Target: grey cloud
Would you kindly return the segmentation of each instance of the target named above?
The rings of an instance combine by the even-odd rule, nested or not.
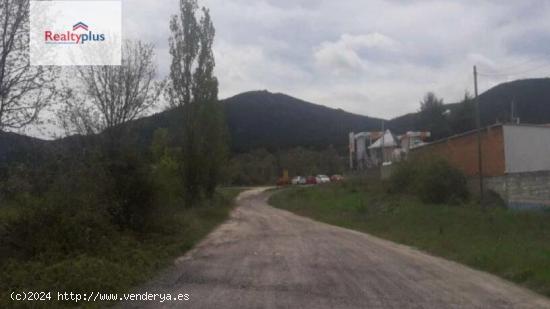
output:
[[[266,89],[283,92],[323,104],[373,116],[391,117],[416,110],[420,99],[425,92],[434,91],[449,102],[460,99],[464,91],[472,87],[471,67],[477,63],[482,71],[494,72],[515,66],[526,68],[520,64],[541,65],[550,63],[546,56],[550,47],[550,2],[543,0],[510,1],[492,0],[270,0],[204,0],[199,3],[210,8],[217,31],[215,50],[217,65],[216,72],[220,80],[220,96],[225,97],[253,89]],[[166,76],[169,66],[168,43],[168,19],[177,9],[178,0],[124,0],[126,34],[156,43],[160,73]],[[482,90],[501,81],[529,76],[541,76],[545,71],[500,77],[485,77],[480,80]]]

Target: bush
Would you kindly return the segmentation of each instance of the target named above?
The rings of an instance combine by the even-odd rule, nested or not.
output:
[[[423,159],[416,159],[398,164],[393,172],[389,182],[389,190],[393,193],[406,193],[418,196],[423,202],[430,203],[456,203],[464,201],[470,196],[467,187],[467,181],[465,175],[459,170],[450,165],[447,161],[441,158],[425,158]]]
[[[452,166],[445,160],[438,159],[427,161],[425,166],[422,167],[419,172],[418,187],[419,195],[422,201],[430,203],[454,203],[466,200],[468,196],[467,183],[465,175],[460,171]]]
[[[154,271],[168,264],[170,258],[187,250],[228,216],[231,206],[230,200],[224,200],[218,195],[200,207],[183,207],[183,187],[180,174],[181,152],[176,148],[170,148],[160,135],[159,140],[148,154],[129,147],[114,148],[98,144],[83,151],[64,149],[54,151],[37,164],[33,162],[23,162],[6,167],[0,166],[0,308],[8,307],[9,299],[6,292],[19,289],[41,290],[45,288],[77,291],[102,290],[123,291],[148,277]],[[236,193],[223,193],[233,199]]]
[[[69,255],[99,250],[108,245],[109,240],[114,231],[107,215],[95,206],[95,202],[82,200],[67,195],[63,201],[54,197],[43,199],[28,200],[28,204],[21,205],[17,215],[4,221],[0,230],[0,248],[3,254],[2,258],[8,257],[28,259],[39,255],[43,257],[52,257]]]
[[[49,173],[44,169],[30,169],[21,165],[17,172],[12,174],[6,182],[12,184],[33,182],[31,187],[19,187],[19,191],[11,193],[9,203],[12,214],[1,218],[0,223],[0,249],[1,257],[10,257],[26,259],[33,258],[37,256],[59,256],[97,250],[108,241],[114,230],[107,210],[109,206],[108,196],[106,190],[109,181],[100,164],[96,162],[83,160],[79,162],[67,160],[61,164],[68,169],[62,172]]]
[[[123,229],[129,228],[135,231],[142,232],[145,230],[148,220],[151,215],[155,210],[156,189],[155,184],[150,174],[149,166],[142,162],[137,155],[130,153],[125,153],[111,160],[107,163],[110,176],[113,183],[112,188],[112,207],[109,209],[116,225]]]
[[[414,185],[419,173],[419,166],[408,161],[404,162],[401,162],[396,165],[393,170],[389,182],[388,191],[393,194],[404,193],[409,193],[414,194],[415,190]]]

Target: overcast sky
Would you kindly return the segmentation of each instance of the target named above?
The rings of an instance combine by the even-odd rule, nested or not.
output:
[[[273,92],[281,92],[316,103],[365,115],[389,118],[416,111],[424,94],[430,90],[449,102],[459,101],[466,90],[473,92],[472,65],[477,64],[481,72],[492,76],[480,75],[480,92],[502,82],[525,77],[540,77],[550,75],[550,1],[542,0],[505,1],[501,0],[241,0],[199,0],[200,4],[210,8],[217,34],[215,43],[216,73],[220,81],[220,98],[225,98],[245,91],[266,89]],[[177,11],[179,0],[123,0],[123,32],[127,38],[137,38],[156,43],[160,77],[168,74],[170,59],[168,52],[169,17]]]
[[[215,45],[216,73],[220,81],[220,97],[225,98],[245,91],[263,89],[275,92],[282,92],[310,101],[366,115],[389,118],[417,110],[422,96],[428,91],[433,91],[447,102],[459,101],[466,90],[473,92],[472,65],[478,64],[480,72],[499,76],[480,76],[480,87],[482,91],[493,85],[518,78],[547,76],[550,71],[550,1],[540,0],[507,1],[495,0],[279,0],[201,0],[200,4],[210,8],[217,33]],[[169,34],[167,18],[177,10],[178,0],[124,0],[124,26],[126,35],[154,42],[157,46],[160,74],[168,74],[169,61],[167,41]]]

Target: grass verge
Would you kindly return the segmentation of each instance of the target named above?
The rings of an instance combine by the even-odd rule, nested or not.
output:
[[[275,193],[270,200],[271,205],[320,221],[339,226],[369,233],[376,236],[418,248],[424,251],[486,271],[522,285],[550,297],[550,212],[520,212],[499,208],[494,208],[483,211],[473,204],[451,205],[437,205],[421,203],[413,197],[387,194],[385,188],[376,182],[355,181],[305,188],[289,188]]]
[[[39,256],[30,260],[21,260],[13,258],[0,261],[0,308],[27,307],[48,307],[55,308],[61,306],[105,307],[114,303],[57,302],[57,292],[88,293],[92,292],[113,293],[124,293],[149,279],[159,270],[169,265],[173,258],[184,253],[190,249],[200,240],[227,218],[234,205],[234,199],[242,190],[235,188],[221,190],[209,204],[194,208],[177,210],[170,214],[170,219],[161,233],[140,235],[124,232],[115,232],[96,250],[76,255]],[[51,301],[39,302],[14,302],[9,299],[12,291],[20,292],[35,291],[51,291]],[[0,215],[1,219],[12,215],[13,209],[6,209]]]

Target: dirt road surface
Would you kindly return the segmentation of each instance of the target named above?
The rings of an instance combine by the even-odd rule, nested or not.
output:
[[[269,194],[260,188],[242,193],[238,199],[238,206],[229,220],[218,228],[189,253],[175,261],[175,265],[167,272],[140,290],[152,293],[189,293],[190,301],[154,302],[123,302],[122,307],[137,308],[368,308],[550,308],[550,300],[491,275],[387,241],[365,234],[317,222],[268,206],[266,202]]]

